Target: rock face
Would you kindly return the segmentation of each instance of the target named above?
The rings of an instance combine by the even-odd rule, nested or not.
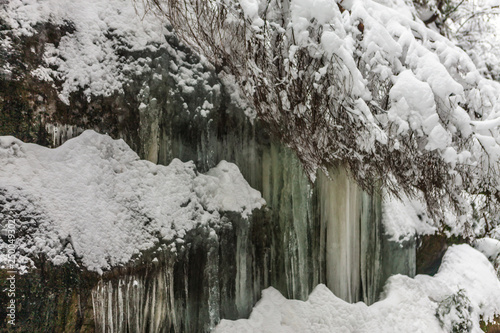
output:
[[[48,331],[147,332],[208,332],[221,318],[232,319],[247,317],[264,288],[272,286],[288,298],[305,299],[319,283],[324,283],[338,296],[350,302],[375,302],[387,277],[396,273],[415,275],[415,243],[411,240],[402,245],[389,241],[383,229],[381,197],[364,194],[341,168],[331,171],[329,177],[320,174],[315,184],[309,182],[293,152],[268,135],[265,125],[251,117],[227,79],[223,83],[209,66],[180,44],[171,33],[165,30],[165,42],[151,43],[156,47],[137,49],[118,42],[116,54],[124,79],[120,88],[102,96],[88,93],[86,86],[78,86],[61,99],[69,76],[43,80],[31,72],[39,68],[52,68],[47,64],[46,51],[77,35],[79,25],[71,21],[36,23],[29,36],[19,34],[0,15],[3,42],[0,51],[8,55],[0,61],[8,62],[0,78],[0,118],[0,135],[14,135],[24,140],[55,146],[89,128],[124,140],[142,158],[167,166],[175,157],[183,161],[192,160],[199,172],[206,172],[223,160],[235,163],[251,187],[260,191],[267,204],[264,209],[256,211],[247,219],[236,213],[221,212],[220,224],[195,228],[187,232],[182,243],[175,243],[176,252],[158,255],[143,251],[142,260],[119,267],[112,267],[100,275],[70,263],[55,267],[42,256],[33,259],[37,268],[19,277],[19,327],[29,332],[42,317]],[[111,40],[124,40],[117,32],[104,35]],[[132,70],[125,64],[140,64],[141,70]],[[0,309],[0,316],[5,319],[4,309]]]

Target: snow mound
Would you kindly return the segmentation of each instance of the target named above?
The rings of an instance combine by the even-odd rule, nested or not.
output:
[[[255,208],[260,208],[260,206],[256,207],[256,203],[265,203],[261,196],[260,192],[250,187],[235,164],[225,161],[221,161],[216,167],[208,171],[205,177],[197,177],[196,182],[199,186],[196,187],[197,193],[205,207],[210,210],[234,211],[242,213],[243,217],[247,217],[250,212]]]
[[[29,261],[30,256],[44,253],[55,265],[71,260],[80,261],[87,269],[101,272],[105,269],[126,263],[142,251],[185,235],[186,231],[201,225],[219,222],[221,211],[233,211],[248,217],[252,210],[262,207],[265,203],[258,192],[250,187],[235,165],[224,161],[204,175],[197,173],[192,162],[184,163],[176,159],[167,166],[162,166],[140,159],[123,140],[115,140],[92,131],[87,131],[53,150],[33,144],[24,143],[12,137],[0,137],[0,215],[2,240],[0,240],[0,265],[7,262],[7,236],[9,225],[15,225],[17,235],[15,240],[18,268],[22,269]]]
[[[451,246],[445,255],[439,272],[433,277],[418,274],[414,279],[401,275],[391,276],[386,285],[383,299],[369,306],[363,303],[350,304],[337,297],[324,285],[318,285],[310,295],[308,301],[289,300],[285,298],[275,289],[271,287],[263,291],[262,298],[254,308],[249,318],[235,321],[222,320],[215,330],[219,333],[231,332],[271,332],[275,333],[308,332],[318,333],[323,332],[369,333],[380,332],[451,332],[454,327],[468,327],[473,332],[481,332],[479,324],[480,318],[488,319],[500,313],[500,284],[491,265],[484,255],[467,245]]]
[[[500,268],[500,241],[496,239],[490,238],[483,238],[481,239],[477,239],[475,242],[474,246],[477,250],[481,252],[492,261],[497,262],[498,262]]]

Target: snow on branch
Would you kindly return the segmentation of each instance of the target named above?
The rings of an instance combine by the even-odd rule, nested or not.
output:
[[[429,29],[411,13],[411,9],[396,1],[398,10],[370,0],[202,0],[149,0],[163,12],[185,42],[202,54],[218,69],[233,75],[256,109],[259,118],[267,123],[273,133],[296,152],[312,181],[318,169],[325,171],[340,164],[347,166],[358,183],[371,192],[380,184],[396,195],[423,192],[431,213],[439,219],[443,207],[452,206],[461,214],[468,209],[460,193],[489,192],[496,203],[499,199],[499,164],[500,84],[483,78],[468,55],[445,37]]]

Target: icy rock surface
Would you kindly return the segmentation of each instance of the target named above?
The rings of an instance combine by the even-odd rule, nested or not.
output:
[[[258,192],[250,187],[235,165],[224,161],[204,175],[197,173],[192,162],[185,163],[175,159],[167,166],[161,166],[139,159],[123,140],[114,140],[107,136],[89,130],[53,150],[36,145],[24,143],[12,137],[0,137],[0,194],[2,230],[4,235],[8,223],[14,223],[19,232],[16,242],[20,262],[30,262],[26,257],[43,253],[55,264],[61,264],[69,260],[79,262],[88,269],[97,272],[127,263],[141,252],[175,239],[181,239],[187,231],[201,225],[219,222],[220,216],[219,211],[231,211],[247,217],[254,209],[262,207],[265,203]],[[6,244],[3,240],[0,244],[2,251],[1,261],[5,261]],[[27,269],[24,264],[19,269]]]
[[[385,281],[390,275],[398,273],[414,276],[415,272],[415,253],[414,230],[406,229],[404,243],[392,242],[386,234],[390,232],[383,222],[381,197],[371,196],[361,190],[343,169],[330,170],[330,179],[319,172],[315,185],[310,183],[295,153],[269,137],[260,122],[251,123],[241,110],[230,108],[222,112],[209,114],[206,118],[194,118],[190,116],[176,115],[172,109],[164,114],[165,120],[159,130],[162,134],[154,144],[159,152],[158,163],[166,163],[174,157],[195,162],[199,170],[207,170],[222,160],[234,162],[253,188],[258,189],[267,203],[269,214],[264,221],[253,221],[252,231],[238,235],[237,253],[242,265],[250,267],[244,272],[238,273],[240,288],[237,297],[240,309],[248,309],[250,299],[257,299],[261,289],[272,285],[287,297],[305,300],[317,283],[326,283],[339,297],[352,302],[363,300],[370,304],[376,300]]]
[[[253,214],[247,222],[239,216],[229,216],[226,224],[221,223],[210,236],[197,235],[209,231],[195,230],[186,234],[184,247],[179,243],[175,261],[160,252],[157,263],[149,264],[142,270],[121,275],[112,281],[101,280],[92,291],[96,325],[102,331],[111,326],[115,332],[126,332],[127,327],[149,327],[150,331],[207,332],[222,318],[231,319],[246,318],[264,288],[272,286],[288,297],[305,300],[317,284],[324,283],[338,296],[348,302],[364,301],[370,304],[378,299],[382,286],[390,275],[400,273],[413,276],[415,272],[415,243],[411,239],[402,243],[391,242],[385,234],[382,218],[380,198],[367,195],[356,186],[344,170],[331,171],[329,180],[325,175],[318,177],[316,186],[310,185],[294,153],[274,143],[249,153],[251,145],[244,151],[237,149],[245,141],[233,139],[225,145],[226,153],[233,149],[238,153],[231,158],[240,161],[241,171],[261,189],[268,209]],[[193,152],[188,146],[180,146],[183,152]],[[210,156],[201,151],[198,156]]]
[[[112,281],[103,281],[93,290],[95,317],[104,330],[124,331],[129,327],[149,327],[152,332],[168,325],[170,320],[177,331],[205,331],[216,321],[219,311],[227,318],[239,318],[247,316],[263,288],[273,285],[289,298],[305,299],[317,283],[325,283],[345,300],[373,302],[378,296],[380,284],[392,273],[412,274],[414,270],[414,246],[409,235],[406,248],[386,241],[381,220],[380,198],[371,198],[360,190],[341,172],[331,180],[324,178],[315,187],[309,183],[295,154],[278,143],[270,141],[261,126],[236,115],[243,112],[234,109],[235,92],[230,90],[227,97],[213,75],[205,71],[203,60],[192,61],[193,56],[180,45],[170,47],[165,41],[170,34],[154,16],[143,12],[139,2],[138,12],[145,15],[141,22],[130,1],[117,0],[71,3],[66,0],[13,0],[0,9],[6,11],[7,24],[16,36],[37,36],[39,24],[50,23],[67,28],[60,41],[47,44],[40,52],[44,60],[30,74],[44,82],[60,82],[59,96],[64,102],[80,89],[87,98],[96,94],[106,96],[122,89],[133,101],[126,100],[121,107],[132,103],[133,125],[119,133],[145,159],[167,165],[175,158],[194,161],[198,170],[209,173],[205,176],[198,175],[191,165],[176,160],[166,168],[134,159],[128,165],[137,165],[138,170],[117,171],[115,177],[124,181],[116,183],[104,177],[92,180],[93,175],[83,161],[71,177],[90,176],[87,190],[95,187],[97,204],[86,204],[87,210],[78,211],[73,202],[95,200],[89,193],[79,197],[78,185],[71,179],[59,185],[72,190],[69,198],[53,195],[51,205],[63,205],[73,213],[68,224],[89,241],[75,246],[78,239],[67,230],[57,230],[53,226],[60,226],[42,204],[49,199],[21,188],[11,186],[1,194],[7,203],[7,190],[15,194],[16,214],[29,214],[22,228],[30,228],[30,221],[39,228],[41,234],[27,234],[27,251],[43,251],[53,244],[59,251],[49,252],[55,262],[69,260],[88,260],[96,270],[125,262],[141,249],[121,251],[124,242],[110,243],[94,236],[96,228],[114,237],[127,234],[132,248],[137,245],[135,236],[142,236],[145,246],[173,237],[177,248],[182,248],[191,225],[219,223],[217,209],[233,209],[246,216],[259,201],[256,194],[245,186],[231,187],[242,179],[231,171],[235,166],[224,162],[211,171],[222,159],[236,163],[251,186],[262,191],[270,209],[268,215],[247,224],[235,218],[214,233],[194,233],[192,245],[184,248],[190,253],[174,264],[159,256],[159,263],[151,262],[146,273],[124,273]],[[93,218],[109,203],[111,217],[118,208],[129,207],[123,215],[123,227],[98,224]],[[55,125],[48,130],[57,129],[53,144],[58,145],[82,129]],[[139,196],[171,195],[178,185],[183,190],[175,195],[175,203],[166,204],[159,198],[150,204],[134,200]],[[110,250],[111,256],[102,262],[82,250],[83,245]],[[256,15],[254,1],[244,9],[247,16]],[[85,225],[75,222],[78,216],[93,217]],[[110,184],[118,193],[107,202]],[[141,223],[128,231],[132,217]],[[158,177],[165,181],[166,187],[160,191]],[[351,263],[348,269],[339,269],[346,261]],[[317,12],[323,8],[318,1],[314,7]],[[393,96],[395,101],[401,101],[395,89]],[[67,152],[68,157],[76,158],[77,153]],[[151,230],[160,231],[160,236],[150,234]],[[102,126],[101,122],[91,122],[92,126]],[[100,175],[100,169],[94,168],[95,176]],[[134,180],[126,181],[128,175],[134,175]],[[240,203],[241,196],[251,201]],[[139,133],[139,138],[134,142],[134,133]],[[0,180],[10,180],[10,174]],[[402,116],[410,119],[411,112]],[[123,110],[117,116],[126,116]],[[329,245],[324,244],[328,234]]]
[[[351,178],[348,172],[342,168],[328,171],[331,179],[320,173],[316,181],[318,190],[317,199],[322,234],[319,239],[324,240],[325,270],[325,283],[330,290],[341,299],[352,303],[360,301],[371,304],[377,300],[387,278],[394,274],[402,274],[412,277],[416,274],[416,249],[415,236],[420,230],[405,226],[404,222],[418,223],[419,219],[415,214],[406,216],[402,213],[396,215],[392,212],[388,212],[388,203],[379,195],[370,195],[363,191]],[[390,228],[392,223],[404,225],[404,237],[395,237],[394,230]],[[398,202],[398,208],[408,211],[411,207],[402,202]]]
[[[460,291],[467,298],[470,305],[469,314],[472,332],[481,332],[479,324],[480,316],[486,319],[500,313],[500,284],[490,263],[481,253],[467,245],[459,245],[450,247],[445,255],[440,270],[434,277],[419,275],[413,278],[397,274],[388,280],[382,300],[369,306],[363,303],[349,304],[339,298],[323,285],[317,286],[306,301],[289,300],[284,297],[274,288],[269,288],[263,291],[262,298],[254,308],[250,318],[233,321],[224,320],[217,326],[215,333],[236,332],[349,332],[450,332],[458,318],[447,318],[441,323],[436,315],[439,304],[450,296]]]

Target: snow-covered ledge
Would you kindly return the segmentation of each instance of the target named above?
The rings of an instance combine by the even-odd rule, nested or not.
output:
[[[6,236],[8,225],[16,229],[16,268],[24,272],[35,264],[31,257],[42,254],[55,265],[73,261],[89,270],[101,273],[106,270],[129,263],[140,256],[142,251],[176,251],[175,243],[181,243],[186,232],[200,225],[208,226],[219,223],[222,211],[238,213],[244,218],[265,204],[259,192],[250,187],[234,164],[223,161],[204,175],[197,172],[192,162],[184,163],[176,159],[168,166],[157,165],[140,159],[123,140],[114,140],[110,137],[89,130],[53,150],[33,144],[24,143],[13,137],[0,137],[0,204],[4,207],[0,214],[2,233]],[[7,243],[1,241],[0,246],[0,265],[5,266],[7,262]]]

